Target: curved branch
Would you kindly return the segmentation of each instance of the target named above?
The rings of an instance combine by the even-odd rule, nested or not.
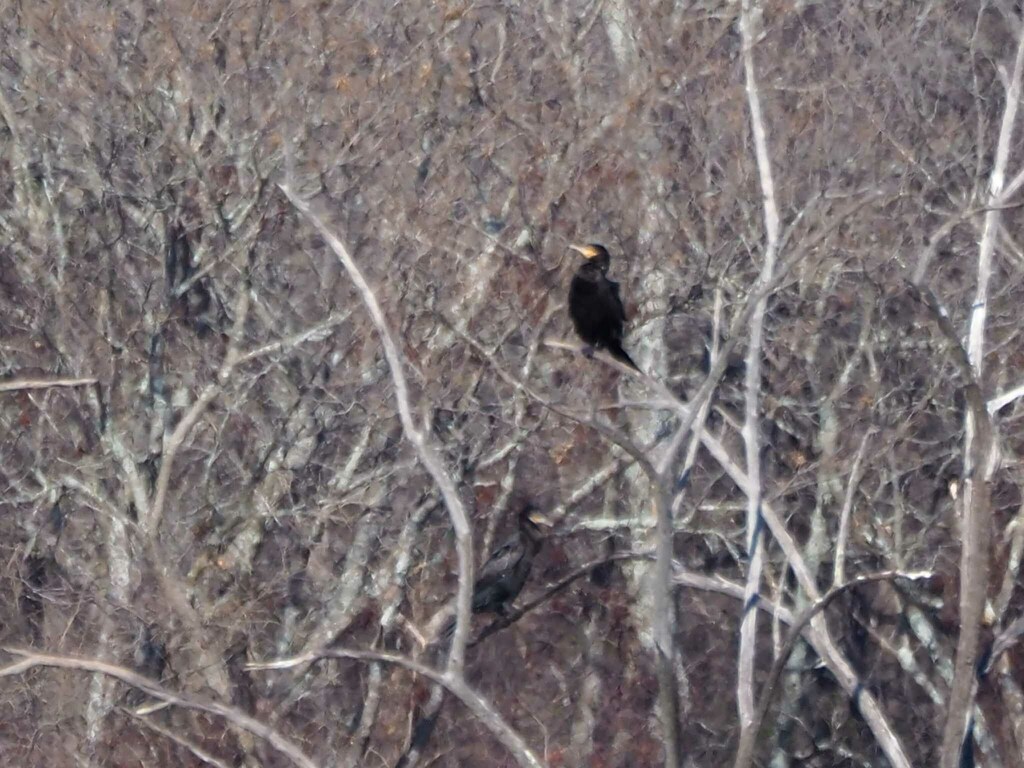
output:
[[[516,758],[524,768],[544,768],[544,764],[530,749],[523,739],[488,702],[467,685],[460,675],[437,670],[400,655],[380,652],[338,648],[331,648],[276,661],[246,664],[246,670],[286,669],[302,666],[322,658],[341,658],[388,663],[406,668],[442,686],[459,699],[492,733]]]
[[[473,582],[472,538],[468,517],[454,482],[444,465],[439,453],[414,421],[402,357],[374,291],[340,239],[311,208],[307,202],[298,197],[288,184],[280,184],[279,188],[299,213],[310,222],[335,254],[353,282],[378,333],[394,386],[397,405],[404,434],[413,446],[421,461],[439,488],[455,532],[459,569],[456,605],[456,623],[448,660],[448,669],[461,675],[470,620]]]
[[[39,653],[30,650],[15,648],[3,648],[5,652],[22,658],[18,661],[0,668],[0,677],[19,675],[34,667],[62,668],[100,674],[112,677],[141,690],[154,697],[171,704],[218,715],[246,731],[267,741],[277,750],[291,759],[292,763],[303,768],[317,768],[317,764],[297,745],[275,729],[251,717],[238,708],[194,694],[174,693],[155,681],[138,674],[131,670],[96,659]]]

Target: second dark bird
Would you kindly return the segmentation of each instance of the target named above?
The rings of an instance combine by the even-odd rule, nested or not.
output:
[[[481,568],[474,586],[472,609],[474,613],[484,612],[505,613],[508,605],[521,591],[529,575],[534,558],[540,550],[543,542],[542,526],[549,526],[553,523],[534,506],[527,503],[518,515],[518,530],[493,552]]]
[[[530,573],[534,559],[541,549],[544,537],[541,526],[551,526],[551,521],[532,504],[526,504],[519,513],[517,531],[492,553],[480,569],[474,587],[472,598],[472,613],[487,612],[505,616],[509,605],[522,590]],[[450,638],[455,629],[456,619],[453,615],[441,631],[441,638]]]
[[[598,244],[574,245],[569,247],[581,254],[585,260],[579,267],[571,282],[569,293],[569,313],[577,333],[589,349],[585,348],[584,353],[589,354],[594,348],[607,350],[613,357],[636,370],[640,370],[622,346],[626,316],[618,284],[607,277],[610,261],[610,254],[604,246]]]

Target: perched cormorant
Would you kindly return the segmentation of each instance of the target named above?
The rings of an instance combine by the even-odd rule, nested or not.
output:
[[[528,577],[534,558],[542,546],[543,538],[540,526],[549,526],[553,524],[531,504],[526,504],[518,515],[518,530],[500,546],[494,550],[479,571],[472,595],[472,613],[490,612],[505,615],[509,604],[521,591]],[[438,635],[445,639],[450,638],[456,626],[456,617],[452,615]]]
[[[617,282],[611,280],[606,276],[610,263],[610,256],[606,248],[599,244],[575,245],[569,247],[580,253],[586,260],[578,269],[572,280],[569,292],[569,312],[577,333],[587,346],[583,352],[589,356],[594,348],[604,348],[615,358],[635,369],[640,370],[622,347],[623,328],[626,317]]]
[[[534,558],[542,546],[543,536],[540,526],[548,526],[552,524],[534,505],[526,504],[518,515],[518,530],[498,548],[494,550],[480,570],[474,587],[472,609],[474,613],[484,612],[505,613],[507,606],[521,591],[528,577]]]
[[[526,503],[518,514],[518,530],[495,550],[480,569],[474,587],[471,606],[473,613],[493,612],[506,617],[508,606],[520,593],[529,575],[535,557],[542,547],[543,535],[540,526],[551,526],[552,522],[540,512],[535,505]],[[413,728],[411,744],[395,766],[403,766],[415,761],[424,751],[431,737],[444,701],[443,692],[432,711],[428,710],[417,722]],[[457,621],[455,616],[451,616],[439,634],[440,638],[446,641],[450,639],[455,629]]]

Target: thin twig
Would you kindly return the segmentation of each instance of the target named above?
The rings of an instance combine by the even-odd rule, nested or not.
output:
[[[310,341],[316,341],[327,337],[335,327],[344,323],[352,314],[351,309],[343,312],[335,312],[320,322],[285,338],[261,346],[240,354],[237,363],[239,365],[286,348],[292,348]]]

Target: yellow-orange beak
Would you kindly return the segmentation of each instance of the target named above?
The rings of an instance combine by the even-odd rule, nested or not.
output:
[[[530,521],[536,525],[552,527],[555,523],[549,518],[538,511],[533,511],[527,516]]]
[[[569,248],[576,251],[586,258],[588,259],[593,258],[599,254],[599,250],[589,245],[571,244]]]

